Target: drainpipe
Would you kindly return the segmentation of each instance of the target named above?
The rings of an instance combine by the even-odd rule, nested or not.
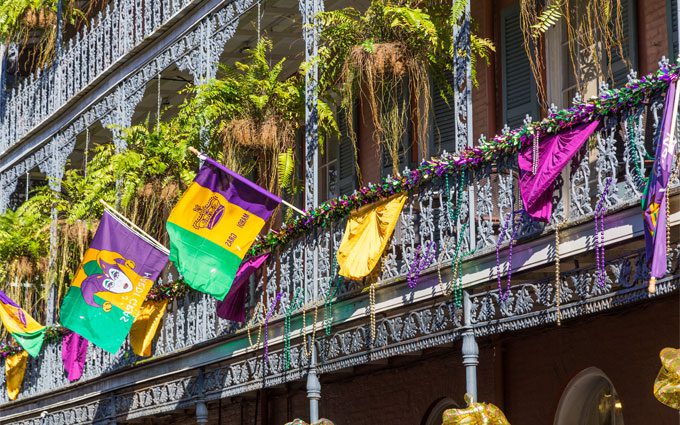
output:
[[[466,393],[469,394],[473,401],[477,402],[477,366],[479,362],[479,348],[474,335],[472,324],[470,294],[465,290],[463,294],[464,326],[462,350],[463,363],[466,373]]]
[[[319,419],[319,401],[321,397],[321,387],[316,368],[317,362],[317,355],[316,346],[312,341],[311,354],[311,359],[309,367],[309,371],[307,377],[307,396],[309,400],[310,408],[310,423],[316,423]]]

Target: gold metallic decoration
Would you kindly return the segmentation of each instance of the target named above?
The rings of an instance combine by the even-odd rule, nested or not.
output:
[[[680,349],[668,348],[664,348],[660,353],[660,357],[662,366],[654,383],[654,396],[662,403],[676,410],[680,410]]]
[[[489,403],[483,403],[473,402],[470,396],[466,393],[465,400],[469,407],[462,409],[447,409],[443,414],[443,425],[510,425],[502,411],[494,405]]]

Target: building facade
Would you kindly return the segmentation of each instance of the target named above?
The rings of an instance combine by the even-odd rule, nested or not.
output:
[[[521,209],[515,160],[495,163],[474,174],[462,194],[464,208],[452,223],[449,208],[457,193],[435,179],[410,194],[386,254],[375,292],[362,282],[345,282],[331,298],[335,254],[343,234],[344,219],[295,240],[281,249],[277,260],[252,286],[249,318],[257,302],[285,294],[267,322],[265,343],[253,344],[254,329],[218,318],[213,297],[193,291],[171,302],[149,360],[134,356],[127,343],[115,356],[90,345],[82,379],[70,384],[63,371],[60,343],[47,342],[39,358],[30,359],[20,397],[11,402],[0,383],[0,423],[35,424],[118,423],[283,424],[297,417],[310,421],[324,416],[338,424],[439,424],[445,408],[464,407],[463,394],[500,406],[512,424],[677,424],[677,412],[658,402],[651,393],[662,347],[679,346],[680,225],[680,181],[671,180],[667,276],[648,294],[638,168],[651,166],[642,153],[651,151],[664,103],[659,96],[623,115],[609,118],[591,139],[585,155],[558,179],[551,223],[543,226],[521,217],[515,227],[515,211]],[[118,127],[138,123],[183,100],[183,87],[216,77],[219,63],[233,63],[265,33],[274,41],[273,54],[302,61],[316,56],[319,34],[311,24],[318,12],[352,5],[365,9],[367,2],[307,0],[111,0],[84,30],[66,40],[56,63],[27,77],[4,77],[0,119],[0,212],[17,207],[36,185],[47,184],[56,192],[67,167],[84,167],[93,146],[108,143],[126,149]],[[676,0],[621,0],[624,57],[612,55],[607,81],[592,77],[578,93],[567,51],[568,33],[560,23],[545,33],[545,88],[549,109],[541,106],[519,26],[520,9],[517,0],[474,1],[454,28],[455,51],[470,51],[470,27],[497,46],[489,65],[478,65],[473,89],[469,54],[456,54],[451,79],[455,93],[450,104],[435,98],[428,136],[433,156],[478,145],[480,136],[499,134],[528,123],[664,67],[679,54]],[[305,190],[298,206],[310,209],[389,174],[371,142],[371,128],[360,118],[357,128],[361,182],[354,169],[355,152],[341,141],[330,141],[323,152],[319,149],[315,67],[306,74],[306,124],[303,138]],[[437,260],[425,269],[413,289],[406,279],[418,248],[430,240],[439,247]],[[462,304],[459,308],[447,290],[454,282],[451,241],[459,240],[468,254],[462,261]],[[417,152],[403,155],[402,168],[416,168],[422,159]],[[291,310],[291,300],[300,291],[306,303]],[[598,247],[604,248],[603,269],[595,260]],[[504,282],[512,282],[508,298],[502,297]],[[59,320],[48,310],[48,320]]]

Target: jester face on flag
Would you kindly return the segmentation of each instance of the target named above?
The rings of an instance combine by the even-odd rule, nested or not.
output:
[[[281,200],[281,199],[211,159],[203,156],[204,163],[192,184],[183,195],[171,213],[166,225],[170,242],[170,260],[174,263],[188,285],[195,289],[209,294],[221,301],[229,291],[239,266],[248,250]]]
[[[39,354],[44,340],[45,327],[41,325],[28,314],[2,291],[0,289],[0,319],[5,328],[30,356],[35,357]]]
[[[138,314],[148,292],[167,262],[167,254],[122,223],[112,215],[105,211],[93,240],[85,255],[61,306],[60,317],[61,324],[105,350],[114,353],[118,351]]]

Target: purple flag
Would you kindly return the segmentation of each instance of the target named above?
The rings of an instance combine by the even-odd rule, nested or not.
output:
[[[600,120],[595,120],[589,123],[577,125],[563,132],[543,138],[539,144],[538,166],[536,174],[532,174],[532,163],[533,157],[532,146],[525,147],[518,156],[518,162],[520,173],[520,178],[519,182],[521,194],[527,214],[535,220],[545,222],[549,222],[552,211],[552,199],[555,179],[576,154],[600,124]]]
[[[81,335],[91,343],[112,353],[116,353],[123,343],[151,287],[168,261],[168,255],[152,242],[132,230],[107,211],[105,212],[90,246],[86,252],[62,303],[60,314],[60,321],[63,326]]]
[[[667,267],[666,236],[667,217],[666,212],[666,191],[672,168],[677,142],[675,135],[676,120],[678,105],[678,92],[676,86],[677,79],[673,79],[668,88],[659,138],[656,142],[656,151],[654,164],[643,196],[646,254],[647,263],[650,270],[650,282],[654,283],[657,278],[665,277]],[[650,286],[650,293],[654,288]]]
[[[71,382],[79,380],[82,375],[86,358],[88,345],[88,341],[84,338],[74,332],[70,332],[69,334],[65,335],[62,341],[62,358],[65,370],[67,374],[67,379]]]
[[[238,322],[245,323],[245,302],[248,286],[248,279],[253,272],[260,268],[262,264],[266,262],[270,254],[266,253],[259,256],[249,258],[242,263],[237,272],[230,290],[223,301],[217,301],[217,315],[221,318]]]

